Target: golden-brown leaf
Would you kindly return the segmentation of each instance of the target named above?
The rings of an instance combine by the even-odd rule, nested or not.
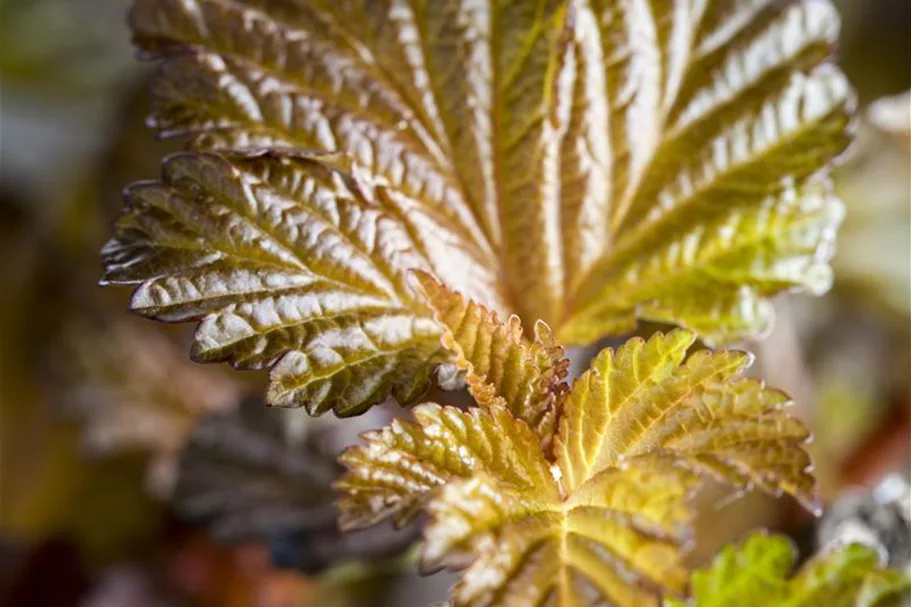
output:
[[[762,382],[753,378],[736,378],[752,361],[751,355],[736,351],[698,351],[683,362],[687,350],[696,336],[678,329],[666,335],[656,334],[647,341],[633,338],[615,353],[608,348],[595,358],[590,369],[577,379],[564,405],[556,451],[567,488],[572,489],[591,476],[637,456],[658,452],[672,456],[676,463],[740,488],[754,485],[773,494],[788,492],[813,512],[820,509],[809,457],[803,446],[810,434],[803,424],[782,412],[791,400],[783,392],[765,387]]]
[[[538,449],[513,450],[510,445],[537,445],[536,437],[525,424],[517,421],[504,407],[495,402],[483,409],[476,408],[463,412],[455,408],[429,404],[420,405],[413,410],[416,423],[396,419],[390,426],[365,435],[366,446],[350,448],[339,459],[349,470],[336,486],[347,495],[341,502],[343,527],[353,528],[371,524],[390,517],[400,526],[408,521],[421,509],[436,490],[452,477],[466,477],[477,471],[487,471],[514,486],[549,487],[552,480]]]
[[[527,330],[543,319],[564,342],[583,343],[632,330],[638,317],[690,327],[713,343],[760,335],[772,320],[768,296],[795,287],[822,293],[832,282],[827,262],[842,206],[829,192],[827,169],[848,143],[853,94],[841,73],[828,60],[840,23],[828,0],[770,1],[534,0],[135,0],[131,19],[136,45],[148,56],[163,58],[151,122],[166,135],[188,135],[193,149],[271,153],[240,161],[235,153],[218,170],[213,156],[168,161],[163,186],[139,186],[129,194],[130,219],[122,222],[105,256],[110,281],[142,284],[135,307],[159,319],[202,317],[197,355],[247,368],[274,366],[273,402],[354,413],[394,391],[404,401],[418,393],[430,374],[433,325],[401,285],[404,267],[426,270],[494,311],[518,314]],[[174,195],[152,204],[152,191],[185,190],[189,182],[204,186],[181,222],[182,245],[173,231],[141,229],[178,202]],[[171,290],[195,273],[198,305],[148,302],[150,284]],[[277,308],[305,306],[300,292],[287,296],[273,290],[317,289],[313,276],[335,282],[306,297],[325,309],[267,322]],[[328,170],[326,158],[294,158],[289,149],[344,153],[352,162]],[[342,236],[301,212],[316,206],[338,214]],[[392,247],[372,247],[380,223],[356,216],[381,207],[383,234]],[[279,264],[267,273],[278,287],[261,288],[265,270],[252,270],[253,261]],[[220,238],[194,236],[208,223]],[[350,193],[354,181],[370,192]]]
[[[425,507],[432,519],[426,530],[421,566],[429,570],[445,567],[465,570],[451,597],[457,607],[609,604],[624,607],[657,605],[661,594],[676,595],[686,588],[686,571],[681,559],[692,515],[688,498],[701,478],[712,477],[737,489],[752,485],[772,494],[789,493],[813,510],[818,508],[816,488],[804,444],[809,435],[803,425],[783,412],[788,396],[751,379],[738,379],[751,357],[737,351],[699,351],[684,360],[695,335],[679,330],[629,342],[616,351],[604,350],[556,403],[560,421],[552,456],[523,420],[512,415],[502,397],[486,398],[468,412],[429,403],[414,409],[417,423],[399,422],[367,436],[367,445],[350,449],[341,457],[348,470],[337,485],[343,493],[341,505],[347,527],[360,527],[391,516],[401,524]],[[506,374],[500,383],[509,387],[527,377],[533,362],[525,358],[526,372]],[[443,293],[443,301],[460,310],[450,318],[465,318],[466,302]],[[482,315],[486,331],[507,331],[511,327]],[[487,349],[472,348],[466,360],[482,360]]]
[[[513,315],[504,323],[499,322],[497,315],[478,303],[450,290],[427,274],[419,273],[415,275],[427,303],[434,311],[436,320],[444,327],[443,345],[455,355],[454,365],[467,373],[468,389],[477,402],[485,406],[497,401],[503,403],[513,416],[526,422],[539,436],[544,447],[548,447],[555,432],[556,406],[568,388],[563,381],[567,372],[568,360],[563,358],[563,349],[554,340],[547,325],[540,321],[535,325],[535,337],[533,341],[526,339],[518,316]]]
[[[424,390],[435,362],[440,359],[439,329],[410,294],[406,282],[409,269],[428,267],[427,260],[395,217],[395,207],[352,175],[333,166],[334,158],[281,154],[254,153],[229,156],[186,154],[172,156],[165,164],[162,181],[137,183],[127,192],[127,209],[117,223],[117,237],[104,248],[108,283],[138,284],[131,305],[142,314],[168,320],[200,319],[192,354],[199,361],[227,360],[241,368],[272,368],[271,403],[280,405],[305,404],[313,414],[333,408],[341,415],[355,415],[392,392],[405,402]]]

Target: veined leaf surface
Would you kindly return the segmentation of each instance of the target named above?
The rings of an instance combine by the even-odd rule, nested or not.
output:
[[[540,321],[536,323],[533,341],[524,337],[520,319],[513,314],[505,323],[500,323],[495,314],[482,305],[448,289],[428,274],[418,272],[414,275],[421,292],[445,330],[443,342],[447,349],[456,354],[454,365],[467,371],[468,391],[481,406],[502,402],[513,416],[524,421],[539,437],[544,447],[548,447],[555,432],[557,407],[567,388],[563,380],[567,374],[569,361],[563,357],[563,348],[555,342],[548,326]]]
[[[665,602],[666,607],[764,607],[770,605],[787,607],[899,607],[903,596],[908,598],[909,582],[908,575],[882,568],[876,551],[860,544],[832,547],[815,556],[790,577],[796,555],[792,544],[786,538],[755,534],[738,547],[728,546],[718,554],[709,568],[695,572],[692,577],[692,600],[687,602],[672,600]]]
[[[340,459],[349,470],[339,481],[343,527],[358,528],[389,518],[402,525],[423,508],[431,514],[422,557],[423,567],[466,569],[451,595],[455,606],[582,606],[607,604],[622,607],[657,605],[661,595],[682,594],[688,578],[680,556],[689,535],[690,507],[688,497],[702,478],[710,477],[737,487],[753,486],[774,494],[786,492],[816,511],[818,496],[804,444],[809,434],[804,426],[784,412],[787,396],[752,379],[737,378],[750,361],[745,353],[701,351],[685,358],[695,334],[681,330],[630,341],[616,351],[604,350],[569,389],[540,384],[532,352],[537,346],[527,338],[506,348],[483,337],[513,329],[514,319],[502,324],[485,310],[475,315],[461,297],[439,286],[431,299],[460,365],[472,376],[482,367],[495,371],[468,385],[485,384],[479,406],[468,411],[426,403],[414,409],[415,422],[396,420],[390,426],[366,435],[366,444],[346,451]],[[514,411],[513,395],[534,391],[554,396],[556,435],[548,438]],[[425,289],[432,292],[434,284],[425,277]]]
[[[842,206],[829,192],[827,168],[848,144],[852,94],[842,74],[827,60],[840,25],[829,1],[689,0],[136,0],[132,15],[135,42],[145,54],[163,58],[151,122],[165,134],[189,134],[194,150],[235,151],[218,171],[213,157],[186,157],[166,164],[165,186],[182,191],[169,175],[180,164],[181,182],[194,182],[209,194],[140,203],[150,192],[131,190],[129,219],[121,223],[105,254],[110,281],[140,284],[141,293],[156,284],[159,303],[136,297],[140,311],[159,318],[203,318],[198,336],[200,359],[225,358],[244,368],[276,365],[272,402],[355,413],[392,391],[405,399],[426,382],[432,330],[400,280],[405,266],[426,270],[494,310],[517,313],[529,329],[540,318],[565,342],[582,343],[632,330],[639,317],[687,326],[714,343],[762,334],[772,318],[767,296],[796,287],[822,293],[832,280],[827,262]],[[316,202],[304,185],[325,180],[325,158],[294,159],[300,149],[344,153],[369,195],[354,195],[343,205],[336,187],[325,186]],[[138,229],[176,206],[186,208],[180,230],[198,232],[215,212],[240,249],[210,237],[177,246],[173,232]],[[278,307],[307,308],[319,278],[325,312],[286,316],[278,323],[251,323],[228,339],[218,330],[242,308],[262,319]],[[350,219],[379,205],[395,251],[371,246],[376,222]],[[342,236],[300,216],[319,204],[338,206]],[[179,313],[172,305],[189,276],[203,304]],[[285,265],[273,282],[252,274],[252,257]],[[357,332],[355,353],[324,336],[327,322],[335,333]],[[235,152],[282,151],[239,163]],[[324,301],[330,297],[349,306],[344,312]],[[400,379],[387,377],[396,361]]]
[[[173,156],[165,163],[162,182],[135,183],[127,192],[127,209],[116,225],[121,236],[106,245],[107,283],[136,282],[136,275],[146,276],[133,295],[132,307],[141,313],[166,320],[200,319],[192,354],[199,361],[226,360],[241,368],[271,368],[270,402],[278,405],[305,403],[312,414],[335,408],[340,415],[355,415],[391,392],[405,402],[424,390],[434,364],[440,361],[440,330],[409,293],[405,282],[409,270],[427,263],[381,196],[365,190],[354,175],[335,168],[325,160],[263,152],[227,155],[187,154]]]

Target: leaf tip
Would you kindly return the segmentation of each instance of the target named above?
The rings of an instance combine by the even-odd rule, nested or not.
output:
[[[414,295],[421,298],[427,298],[440,291],[443,287],[442,283],[433,275],[429,272],[419,269],[412,269],[408,271],[407,282]]]

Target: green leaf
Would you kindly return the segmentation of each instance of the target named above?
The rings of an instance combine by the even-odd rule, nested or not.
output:
[[[172,164],[182,165],[180,181],[193,182],[218,197],[199,195],[183,216],[181,237],[194,243],[175,246],[176,233],[138,229],[177,201],[149,203],[150,185],[131,190],[131,222],[121,224],[105,256],[111,281],[145,285],[184,281],[206,263],[205,280],[195,281],[193,297],[209,303],[190,312],[138,295],[135,307],[152,317],[178,319],[204,316],[198,335],[198,358],[228,360],[245,369],[275,365],[271,402],[355,414],[392,391],[405,401],[419,393],[437,359],[430,352],[432,325],[402,284],[405,267],[427,271],[496,312],[517,314],[528,329],[544,319],[564,342],[583,343],[631,331],[639,318],[687,326],[712,343],[763,334],[772,318],[768,296],[794,288],[823,293],[832,281],[827,261],[842,205],[829,192],[828,167],[849,143],[853,96],[842,74],[828,60],[840,25],[830,2],[591,0],[403,0],[136,0],[131,19],[136,44],[144,54],[163,59],[151,122],[166,135],[188,135],[192,149],[225,152],[229,168],[213,170],[214,155],[168,161],[164,182],[174,189]],[[251,265],[251,259],[273,263],[269,284],[299,290],[304,282],[323,311],[267,323],[280,296]],[[314,351],[327,323],[361,345]],[[381,207],[383,231],[393,248],[371,247],[378,223],[354,221],[354,214]],[[335,207],[342,238],[299,209]],[[338,169],[304,149],[345,154]],[[317,202],[309,189],[313,182],[324,184]],[[240,331],[224,336],[226,317]],[[219,229],[200,239],[205,222]],[[259,157],[238,161],[237,150]]]
[[[788,578],[795,561],[795,550],[786,538],[757,533],[748,538],[741,547],[729,546],[721,551],[708,569],[694,572],[692,583],[693,600],[688,602],[670,600],[665,602],[666,607],[762,607],[773,605],[784,607],[870,607],[896,605],[911,586],[911,581],[906,574],[882,568],[877,551],[859,544],[831,547],[807,562],[793,577]]]
[[[541,383],[535,343],[523,337],[515,319],[500,324],[485,308],[465,301],[426,278],[423,283],[446,330],[446,340],[480,398],[477,407],[466,411],[427,403],[414,408],[415,423],[402,421],[366,435],[366,444],[346,451],[340,459],[349,471],[335,484],[342,492],[343,527],[357,528],[389,518],[402,525],[423,508],[431,514],[422,554],[423,569],[466,569],[451,595],[455,606],[578,606],[603,603],[625,607],[657,605],[661,594],[681,594],[686,585],[686,571],[681,560],[692,514],[688,497],[703,478],[710,477],[738,488],[753,485],[766,492],[791,494],[812,510],[819,510],[817,490],[804,444],[810,435],[802,424],[784,412],[788,397],[752,379],[737,378],[751,360],[745,353],[700,351],[683,360],[696,335],[681,330],[630,341],[615,352],[605,349],[569,389]],[[551,394],[559,421],[557,434],[549,441],[512,410],[511,394]],[[489,335],[512,335],[493,342]]]

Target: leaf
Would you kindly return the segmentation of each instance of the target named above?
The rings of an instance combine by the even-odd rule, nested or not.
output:
[[[670,463],[641,459],[624,470],[613,469],[595,477],[575,493],[561,500],[554,482],[551,495],[537,491],[515,491],[478,476],[448,484],[428,508],[434,520],[425,532],[424,568],[468,566],[452,593],[454,605],[532,605],[550,602],[556,605],[584,605],[602,603],[621,605],[655,605],[658,591],[680,592],[686,573],[679,560],[680,545],[687,540],[686,525],[689,514],[684,502],[693,485],[693,478],[683,473],[672,473]]]
[[[711,477],[738,488],[753,485],[772,494],[789,493],[813,510],[819,510],[817,490],[804,444],[810,435],[802,424],[785,414],[788,396],[753,379],[737,379],[751,360],[746,353],[700,351],[683,360],[696,335],[678,330],[603,351],[569,389],[553,392],[559,425],[550,450],[524,419],[512,413],[510,401],[486,384],[477,407],[466,411],[427,403],[413,408],[415,422],[398,421],[365,436],[366,444],[346,450],[339,460],[349,469],[335,485],[341,492],[342,527],[355,529],[389,518],[401,526],[423,508],[431,514],[421,560],[423,569],[466,569],[451,595],[456,607],[611,604],[619,607],[657,605],[660,594],[681,594],[687,583],[681,555],[690,535],[691,495],[703,477]],[[540,384],[533,343],[523,338],[515,320],[499,323],[484,307],[466,302],[424,277],[424,284],[447,330],[446,341],[458,349],[457,362],[472,375],[481,363],[497,371],[495,385],[507,387],[509,395],[548,390]],[[516,337],[497,341],[503,348],[490,347],[485,336],[505,333]]]
[[[759,607],[773,604],[790,607],[828,606],[833,607],[868,607],[896,605],[911,582],[906,574],[882,568],[876,551],[860,544],[834,546],[818,554],[804,565],[793,577],[788,578],[797,555],[789,539],[757,533],[749,537],[741,547],[728,546],[719,553],[710,568],[693,573],[693,600],[689,602],[670,600],[665,603],[667,607]]]
[[[214,369],[187,368],[180,351],[169,338],[150,328],[123,321],[110,323],[104,328],[84,318],[67,324],[53,352],[57,369],[55,386],[56,398],[66,410],[75,414],[82,422],[82,444],[90,453],[105,456],[126,452],[141,452],[150,455],[147,483],[153,494],[161,498],[171,496],[176,476],[176,460],[198,418],[207,413],[227,410],[235,406],[240,387],[230,378]]]
[[[136,0],[130,17],[136,44],[144,55],[162,60],[150,123],[166,135],[188,135],[190,148],[225,153],[167,160],[162,184],[136,186],[128,192],[128,209],[105,253],[108,283],[140,284],[134,307],[148,316],[169,320],[201,319],[196,358],[229,361],[241,368],[273,368],[272,402],[354,414],[394,392],[403,402],[417,397],[436,362],[434,327],[403,283],[405,269],[422,269],[498,313],[518,315],[529,330],[544,319],[564,342],[583,343],[632,331],[638,318],[690,327],[712,344],[763,334],[771,321],[770,295],[791,289],[825,292],[832,280],[827,260],[842,207],[829,191],[828,168],[849,142],[854,93],[828,58],[839,31],[838,17],[828,0],[656,2],[645,0],[435,0]],[[301,150],[344,154],[349,164]],[[378,233],[388,246],[372,246]]]
[[[405,402],[423,391],[440,353],[439,328],[424,315],[406,287],[407,270],[426,265],[399,224],[392,219],[390,208],[363,188],[357,178],[332,166],[328,158],[260,153],[231,155],[187,154],[173,156],[165,163],[162,183],[136,183],[127,193],[128,208],[116,226],[122,237],[104,247],[108,283],[140,283],[131,301],[134,311],[171,321],[201,318],[193,349],[194,358],[201,361],[227,360],[241,368],[271,367],[270,403],[281,405],[306,403],[311,414],[334,408],[340,415],[356,415],[391,392]]]
[[[657,334],[647,341],[633,338],[615,353],[607,348],[592,361],[591,368],[576,380],[565,404],[557,442],[557,456],[568,488],[572,489],[603,469],[621,464],[630,458],[655,452],[671,455],[677,464],[738,487],[756,486],[775,495],[784,491],[796,497],[807,509],[818,513],[820,505],[809,456],[802,446],[811,436],[800,421],[783,413],[791,401],[785,393],[767,387],[756,378],[737,378],[752,363],[752,355],[737,351],[697,351],[683,362],[687,350],[696,337],[687,331],[673,331],[665,335]]]
[[[335,485],[346,494],[339,504],[342,511],[341,526],[345,528],[365,527],[391,517],[399,527],[410,521],[426,503],[433,492],[451,478],[470,476],[473,471],[488,471],[519,485],[532,484],[547,486],[548,482],[540,480],[549,476],[547,468],[540,469],[540,458],[534,449],[527,450],[530,461],[524,461],[525,453],[513,453],[507,445],[539,443],[537,438],[526,425],[518,423],[504,407],[495,402],[486,409],[474,408],[464,412],[454,407],[444,407],[431,403],[419,405],[413,411],[416,423],[395,419],[390,426],[364,434],[366,445],[345,451],[339,459],[349,470]]]
[[[524,421],[536,432],[546,450],[555,432],[556,405],[567,389],[563,380],[567,373],[569,361],[563,357],[563,349],[554,340],[547,325],[539,321],[535,326],[535,338],[533,342],[525,339],[519,317],[513,314],[505,323],[500,323],[496,314],[477,303],[451,291],[426,273],[416,273],[416,279],[424,296],[434,312],[436,320],[446,329],[443,338],[444,347],[455,353],[455,365],[467,371],[468,390],[478,403],[486,405],[496,401],[503,402],[513,416]]]
[[[341,469],[335,460],[338,420],[325,422],[293,436],[282,422],[282,411],[267,409],[259,399],[246,400],[237,411],[205,416],[196,427],[180,461],[180,472],[174,498],[177,509],[184,517],[206,523],[214,536],[223,541],[269,541],[273,560],[279,565],[315,572],[341,562],[397,556],[416,540],[416,528],[397,533],[388,528],[377,527],[348,534],[339,533],[336,523],[338,516],[331,484]],[[389,416],[377,414],[363,418],[367,422],[379,423],[377,416],[384,420]]]

